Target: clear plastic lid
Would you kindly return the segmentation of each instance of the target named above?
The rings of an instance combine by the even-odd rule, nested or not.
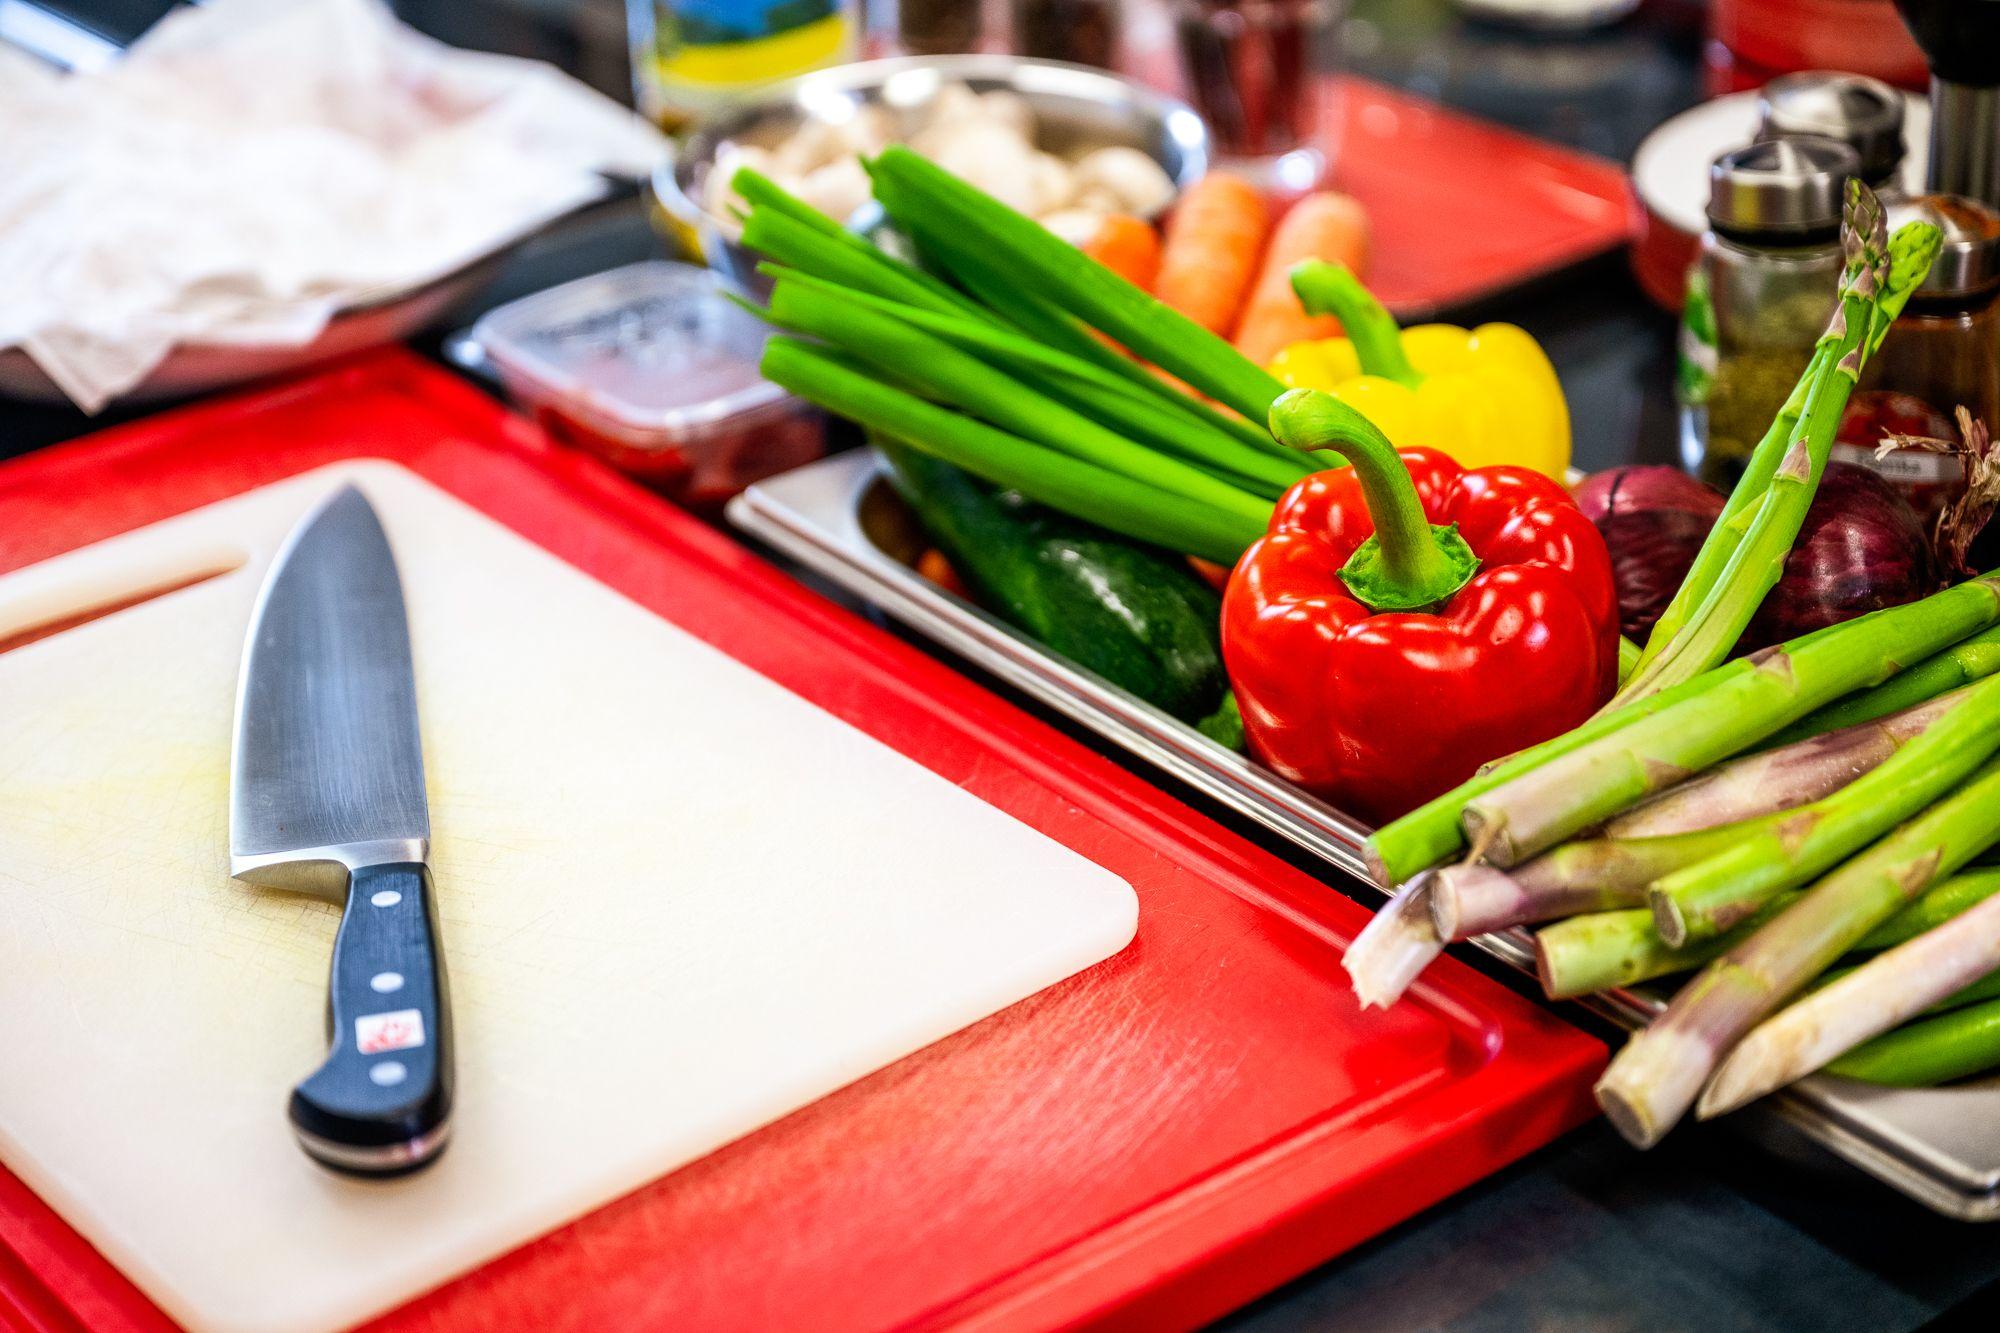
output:
[[[471,335],[516,392],[599,422],[626,438],[680,444],[791,407],[798,400],[762,377],[757,366],[769,329],[725,298],[722,280],[709,270],[681,263],[649,260],[579,279],[496,308],[477,321]]]

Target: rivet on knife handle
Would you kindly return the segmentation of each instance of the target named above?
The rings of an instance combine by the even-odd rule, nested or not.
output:
[[[323,1066],[293,1090],[290,1117],[304,1150],[329,1167],[367,1175],[395,1174],[421,1167],[445,1146],[453,1088],[452,1039],[445,972],[438,944],[437,915],[430,874],[420,863],[362,867],[354,871],[333,952],[329,1010],[331,1048]]]

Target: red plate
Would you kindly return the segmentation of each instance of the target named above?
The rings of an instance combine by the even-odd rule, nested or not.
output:
[[[11,569],[335,460],[365,456],[396,460],[632,598],[1130,880],[1142,902],[1137,940],[1122,954],[765,1129],[453,1281],[378,1322],[401,1329],[802,1328],[1192,1324],[1236,1305],[1430,1204],[1586,1118],[1604,1047],[1473,970],[1447,960],[1388,1016],[1359,1016],[1337,962],[1365,911],[887,634],[815,595],[721,536],[583,457],[549,447],[534,428],[447,374],[405,353],[389,351],[289,385],[161,416],[0,467],[0,570]],[[30,1329],[156,1330],[166,1317],[14,1177],[0,1170],[0,1324]]]
[[[1606,160],[1545,142],[1365,80],[1347,79],[1341,83],[1332,185],[1358,198],[1368,209],[1374,246],[1365,276],[1370,287],[1400,318],[1416,318],[1515,288],[1627,244],[1636,222],[1624,168]]]

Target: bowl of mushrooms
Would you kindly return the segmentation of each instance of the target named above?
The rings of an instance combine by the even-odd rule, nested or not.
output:
[[[754,273],[755,258],[742,249],[730,181],[739,166],[753,166],[815,207],[864,232],[881,220],[860,159],[893,142],[906,144],[1073,242],[1091,234],[1102,217],[1118,213],[1154,219],[1208,169],[1209,143],[1205,122],[1188,106],[1124,77],[1085,67],[994,54],[893,58],[836,67],[775,85],[758,98],[700,123],[654,176],[654,193],[678,237],[741,289],[760,293],[767,285]]]

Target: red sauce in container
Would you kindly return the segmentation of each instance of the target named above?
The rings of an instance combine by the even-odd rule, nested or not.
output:
[[[557,440],[589,452],[688,508],[712,512],[750,483],[818,458],[825,450],[825,421],[817,409],[763,379],[756,366],[769,330],[725,298],[721,279],[710,270],[653,260],[593,275],[502,306],[480,319],[472,335],[514,396]]]

